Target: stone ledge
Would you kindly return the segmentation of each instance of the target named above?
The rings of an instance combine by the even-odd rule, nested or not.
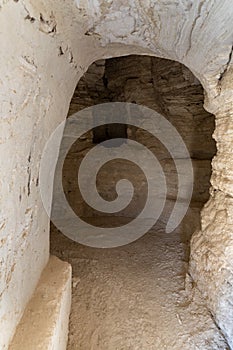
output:
[[[67,345],[69,316],[71,303],[71,266],[67,263],[60,260],[54,256],[51,256],[49,261],[42,274],[32,298],[28,304],[21,320],[17,328],[11,344],[8,350],[65,350]]]

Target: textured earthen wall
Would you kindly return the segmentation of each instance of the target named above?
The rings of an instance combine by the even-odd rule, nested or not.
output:
[[[132,102],[146,106],[162,114],[175,126],[182,137],[189,151],[192,161],[195,175],[194,188],[192,200],[192,206],[199,210],[209,197],[211,166],[211,160],[216,151],[215,144],[212,135],[214,128],[214,116],[205,111],[203,107],[203,90],[201,84],[185,66],[173,61],[145,56],[127,56],[93,63],[78,84],[71,102],[69,113],[71,115],[80,110],[91,105],[107,102]],[[147,194],[147,182],[142,172],[136,166],[124,161],[116,160],[103,167],[97,179],[97,188],[102,197],[108,200],[113,200],[116,196],[115,186],[118,179],[127,177],[134,185],[135,195],[131,205],[124,210],[112,215],[133,217],[137,216],[143,208]],[[67,197],[73,209],[81,216],[88,217],[101,215],[106,217],[106,213],[95,211],[85,204],[79,191],[77,179],[77,168],[84,157],[93,146],[93,133],[89,133],[79,141],[71,149],[65,163],[63,183]],[[164,146],[147,132],[128,126],[128,137],[144,145],[153,152],[161,164],[165,172],[168,187],[167,200],[172,202],[176,200],[178,182],[174,162]],[[196,216],[190,226],[189,230],[194,232]],[[86,175],[87,186],[90,181],[91,173]],[[167,217],[169,209],[168,204],[163,215]],[[143,151],[140,152],[137,157],[143,157]]]
[[[54,128],[67,114],[70,97],[78,78],[76,63],[70,60],[71,51],[70,44],[65,35],[61,36],[58,32],[65,32],[64,27],[68,29],[69,25],[62,17],[65,10],[54,8],[54,3],[30,2],[3,1],[0,6],[1,39],[1,74],[0,85],[1,113],[0,144],[1,160],[0,199],[1,203],[0,216],[0,344],[0,350],[6,350],[26,304],[31,296],[49,256],[49,220],[41,201],[39,189],[39,171],[41,154],[46,141]],[[61,57],[59,48],[64,45],[64,53]]]
[[[48,258],[49,221],[42,207],[37,181],[41,154],[46,141],[56,125],[65,119],[72,94],[79,79],[91,63],[99,59],[132,54],[147,54],[179,61],[189,67],[201,82],[206,92],[206,105],[209,111],[216,114],[216,136],[218,152],[213,164],[214,171],[212,178],[213,191],[209,206],[203,214],[203,223],[202,232],[193,237],[192,264],[192,274],[201,290],[205,293],[209,306],[230,342],[232,338],[232,323],[228,321],[229,305],[233,301],[230,287],[233,274],[231,263],[233,246],[232,241],[231,211],[232,185],[232,99],[232,22],[233,10],[231,0],[220,1],[148,1],[132,0],[115,2],[94,0],[58,1],[29,0],[19,1],[4,0],[0,1],[1,45],[2,52],[0,56],[1,88],[1,234],[0,258],[1,264],[1,300],[0,323],[1,329],[0,348],[6,349],[25,306],[31,295]]]
[[[233,253],[233,198],[232,186],[233,182],[232,171],[233,163],[232,156],[233,152],[232,145],[233,127],[232,123],[233,119],[232,109],[233,109],[232,69],[229,69],[222,80],[220,94],[208,107],[216,116],[216,129],[214,133],[214,137],[217,143],[218,152],[212,163],[213,171],[211,182],[212,185],[210,198],[202,211],[201,230],[194,234],[191,243],[191,249],[190,270],[194,279],[206,298],[208,305],[216,319],[217,323],[226,335],[230,345],[232,347],[233,332],[232,321],[233,313],[232,309],[233,287],[232,263]]]

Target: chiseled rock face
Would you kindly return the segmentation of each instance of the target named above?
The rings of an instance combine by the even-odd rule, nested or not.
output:
[[[233,250],[232,248],[233,212],[233,198],[229,196],[225,196],[221,191],[216,191],[212,190],[211,198],[205,206],[202,212],[202,230],[194,234],[191,241],[191,251],[190,270],[193,277],[198,283],[199,288],[202,290],[204,297],[208,299],[208,304],[215,316],[218,325],[226,335],[230,345],[232,346],[233,333],[231,325],[233,316],[232,305],[233,282],[232,273]]]
[[[232,78],[232,26],[233,8],[231,0],[219,1],[215,0],[181,1],[134,0],[120,1],[90,0],[62,1],[42,0],[34,1],[30,0],[18,1],[2,0],[0,4],[0,39],[4,54],[0,56],[1,96],[1,159],[3,159],[0,184],[1,192],[0,255],[1,270],[0,281],[1,308],[0,313],[0,349],[7,349],[10,339],[48,259],[49,247],[49,220],[43,208],[40,197],[38,176],[41,156],[46,141],[56,126],[66,118],[70,100],[79,79],[91,63],[100,59],[132,54],[147,54],[177,61],[187,66],[201,82],[205,90],[205,104],[209,112],[216,115],[216,125],[215,136],[218,152],[213,163],[213,173],[211,181],[213,188],[209,208],[216,207],[216,214],[219,210],[220,197],[224,209],[231,218],[232,213],[227,200],[232,197],[232,165],[233,143],[232,103],[233,99]],[[229,221],[225,221],[224,232],[228,233],[229,239],[223,241],[221,235],[222,229],[207,209],[203,214],[203,222],[209,223],[192,240],[191,272],[198,286],[206,296],[209,307],[230,341],[232,333],[232,322],[225,322],[228,312],[228,303],[232,303],[232,296],[227,285],[231,283],[233,269],[228,265],[233,247],[231,227]],[[211,259],[206,267],[202,257],[210,255],[213,250],[217,253],[217,260],[230,267],[222,284],[222,269],[216,270]],[[216,283],[223,289],[216,289]],[[195,249],[197,242],[200,249]],[[219,198],[215,192],[221,193]],[[211,229],[214,224],[216,230]]]
[[[217,146],[217,154],[214,158],[212,164],[213,172],[211,178],[212,187],[210,193],[211,195],[209,200],[202,211],[201,220],[201,231],[196,232],[192,237],[191,246],[190,271],[199,288],[206,297],[207,303],[221,329],[226,336],[231,348],[233,348],[233,329],[232,320],[233,314],[232,310],[233,292],[233,206],[233,180],[232,176],[233,132],[232,118],[233,102],[233,90],[232,86],[233,76],[232,71],[230,68],[222,80],[221,87],[221,92],[217,99],[213,101],[212,110],[216,116],[216,128],[214,134]]]
[[[82,109],[95,104],[107,102],[132,102],[146,106],[160,113],[174,125],[184,141],[192,159],[195,179],[192,200],[192,206],[200,209],[209,197],[211,166],[211,160],[216,151],[215,144],[212,135],[214,128],[214,116],[205,111],[203,107],[203,90],[200,83],[187,68],[178,62],[146,56],[127,56],[93,63],[78,84],[70,105],[69,116]],[[102,168],[97,179],[97,188],[102,197],[108,200],[114,200],[116,196],[116,182],[122,178],[126,178],[132,182],[134,186],[135,194],[132,202],[126,209],[112,215],[132,217],[136,217],[144,207],[147,194],[147,182],[144,174],[137,166],[122,160],[115,160]],[[78,188],[77,177],[77,169],[84,156],[94,146],[92,133],[88,133],[85,140],[76,142],[69,153],[65,163],[63,185],[68,199],[73,209],[80,215],[84,217],[89,217],[102,215],[106,216],[106,213],[95,211],[84,202]],[[167,200],[172,201],[176,200],[178,181],[174,162],[165,147],[154,137],[141,129],[128,126],[128,137],[144,145],[153,152],[160,163],[166,176],[167,186]],[[135,158],[144,156],[143,151],[136,150]],[[86,174],[87,188],[92,174]],[[194,231],[196,227],[190,226],[190,231]],[[181,175],[185,179],[185,173]]]

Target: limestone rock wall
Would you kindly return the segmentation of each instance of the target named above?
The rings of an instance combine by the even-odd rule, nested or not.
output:
[[[71,49],[65,35],[59,35],[58,32],[64,32],[64,27],[69,28],[68,22],[61,17],[62,9],[58,10],[53,3],[46,2],[46,6],[42,2],[18,1],[0,1],[1,51],[0,97],[1,101],[0,116],[0,165],[1,169],[0,188],[0,317],[0,350],[7,349],[16,327],[23,313],[25,307],[32,295],[43,269],[47,263],[49,255],[49,219],[41,201],[39,184],[40,180],[39,176],[40,162],[43,149],[47,139],[58,123],[66,116],[71,95],[78,78],[75,62],[71,63],[69,57]],[[63,54],[61,57],[59,48],[63,46]]]
[[[233,347],[233,329],[231,320],[233,316],[232,307],[233,286],[232,279],[232,257],[233,252],[232,239],[233,226],[232,171],[232,156],[233,152],[232,139],[233,132],[232,123],[232,110],[233,106],[232,81],[233,73],[231,68],[226,73],[221,83],[221,91],[219,95],[212,103],[208,105],[208,109],[213,111],[216,116],[216,129],[214,133],[218,151],[212,163],[213,169],[213,173],[211,179],[211,196],[209,200],[202,211],[201,219],[201,230],[196,232],[192,237],[191,246],[190,272],[207,300],[207,304],[214,315],[218,324],[223,331],[227,338],[232,349]]]
[[[128,56],[124,57],[99,61],[93,63],[78,84],[70,105],[69,116],[79,111],[83,108],[99,103],[110,102],[132,102],[146,106],[160,113],[174,125],[182,137],[189,151],[192,161],[195,175],[194,188],[192,199],[192,206],[200,209],[209,197],[211,166],[211,160],[216,151],[215,143],[212,137],[214,129],[214,116],[204,110],[203,105],[203,90],[200,83],[186,67],[179,63],[173,61],[145,56]],[[147,181],[142,171],[134,164],[120,160],[115,160],[102,168],[97,179],[97,187],[101,196],[108,200],[114,200],[116,196],[116,182],[123,177],[131,181],[134,186],[135,194],[132,202],[126,209],[112,215],[131,217],[136,217],[144,207],[147,194]],[[93,133],[88,133],[72,147],[66,160],[63,174],[64,178],[63,185],[68,199],[73,209],[82,217],[107,216],[106,214],[92,209],[83,200],[78,188],[77,171],[81,161],[93,146]],[[159,141],[143,130],[128,126],[128,137],[144,145],[153,152],[161,164],[165,173],[168,187],[167,200],[174,203],[176,199],[178,183],[175,165],[170,155],[164,146]],[[194,223],[197,217],[191,222],[190,231],[195,230]],[[86,174],[87,188],[92,174]],[[170,209],[168,204],[163,215],[167,216]],[[137,154],[139,158],[145,155]],[[161,221],[167,221],[162,216]]]
[[[34,1],[0,0],[0,36],[2,53],[0,57],[1,85],[1,178],[0,182],[1,198],[0,251],[1,272],[0,293],[1,302],[0,321],[1,336],[0,341],[0,348],[6,350],[25,306],[32,294],[40,274],[48,259],[49,220],[42,206],[38,183],[38,172],[41,156],[45,143],[56,126],[66,118],[69,104],[77,82],[93,61],[101,59],[132,54],[143,54],[171,59],[183,63],[198,77],[205,89],[205,103],[210,113],[216,114],[216,136],[218,152],[213,164],[214,171],[212,178],[213,191],[209,208],[216,207],[216,212],[227,213],[227,222],[224,218],[224,231],[229,235],[227,240],[222,239],[222,225],[217,231],[212,229],[217,223],[207,210],[204,215],[205,229],[193,237],[192,264],[192,274],[202,292],[206,294],[208,305],[230,342],[232,338],[232,322],[227,322],[228,303],[232,303],[232,295],[227,292],[233,273],[233,269],[230,263],[232,249],[232,230],[230,222],[232,215],[228,206],[232,196],[231,186],[232,152],[232,39],[233,35],[232,24],[233,9],[231,0],[219,1],[150,1],[132,0],[107,2],[103,0]],[[214,249],[217,253],[216,260],[222,262],[222,267],[228,266],[224,281],[220,278],[222,272],[213,265],[211,259],[207,267],[203,259],[207,251],[210,257]],[[218,205],[220,200],[215,191],[221,193],[222,210]],[[221,287],[216,289],[217,278]],[[217,306],[212,302],[218,299]]]

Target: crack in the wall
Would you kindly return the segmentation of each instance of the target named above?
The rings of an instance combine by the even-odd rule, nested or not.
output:
[[[27,188],[27,192],[28,196],[30,196],[31,190],[30,190],[31,176],[31,172],[29,168],[28,169],[28,179]]]
[[[193,24],[192,25],[189,37],[189,43],[188,48],[184,56],[188,56],[188,55],[190,51],[192,46],[192,42],[193,34],[197,24],[198,19],[201,17],[202,8],[204,4],[204,1],[202,1],[198,6],[197,15],[194,20]]]
[[[34,75],[36,73],[37,69],[37,67],[34,61],[34,59],[28,56],[21,56],[19,59],[19,60],[21,64],[22,69],[26,72]]]
[[[53,36],[56,34],[57,30],[57,24],[53,13],[52,11],[48,19],[46,19],[45,16],[41,13],[40,12],[39,21],[40,25],[39,29],[40,31],[50,35]],[[32,23],[36,22],[36,18],[31,15],[30,12],[24,2],[22,2],[23,7],[25,11],[27,14],[24,19],[27,20],[28,20]],[[17,3],[17,0],[13,0],[16,1]]]
[[[64,50],[63,52],[62,46],[59,46],[59,51],[58,56],[60,56],[64,55]]]
[[[26,19],[33,18],[30,14],[29,10],[28,10],[26,5],[25,5],[24,1],[22,1],[22,5],[24,9],[27,14],[28,15],[24,18]],[[19,1],[15,0],[13,1],[17,2]]]
[[[25,20],[29,20],[31,23],[35,22],[36,19],[28,14],[25,18]]]
[[[22,5],[24,9],[27,14],[24,18],[25,20],[29,20],[32,24],[33,23],[36,21],[36,18],[32,16],[31,16],[30,12],[24,2],[25,1],[22,1]],[[13,1],[17,2],[20,0],[15,0]]]
[[[82,72],[84,68],[81,67],[75,62],[73,53],[70,47],[68,46],[67,45],[64,49],[61,45],[58,48],[58,55],[59,57],[64,56],[68,57],[68,61],[70,65],[71,64],[74,68],[74,69],[81,68]]]
[[[26,13],[26,15],[24,18],[24,19],[29,21],[32,23],[33,23],[37,20],[39,21],[40,27],[39,25],[39,30],[44,33],[49,34],[52,36],[53,36],[56,34],[57,30],[57,24],[53,12],[50,14],[48,19],[41,13],[39,14],[39,18],[37,19],[33,16],[31,14],[24,2],[25,1],[22,1],[22,5]]]
[[[89,29],[83,34],[86,36],[93,36],[97,38],[98,39],[102,38],[101,37],[101,35],[95,31],[96,29],[97,28],[93,27]]]
[[[231,63],[233,52],[233,46],[232,44],[231,48],[228,58],[228,60],[222,73],[221,72],[218,80],[219,84],[221,84],[221,82],[225,75],[228,70],[229,66]]]
[[[39,173],[38,176],[36,179],[36,187],[40,186],[39,185]]]
[[[28,157],[28,163],[29,163],[27,167],[28,178],[27,187],[27,195],[29,196],[31,192],[31,187],[30,189],[31,183],[31,171],[30,167],[31,157],[31,150]]]
[[[40,31],[45,32],[43,33],[49,34],[53,36],[56,34],[57,30],[57,24],[53,12],[50,13],[49,19],[45,19],[44,15],[41,12],[40,15]]]
[[[69,63],[73,63],[74,60],[72,51],[71,50],[70,48],[69,53]]]

